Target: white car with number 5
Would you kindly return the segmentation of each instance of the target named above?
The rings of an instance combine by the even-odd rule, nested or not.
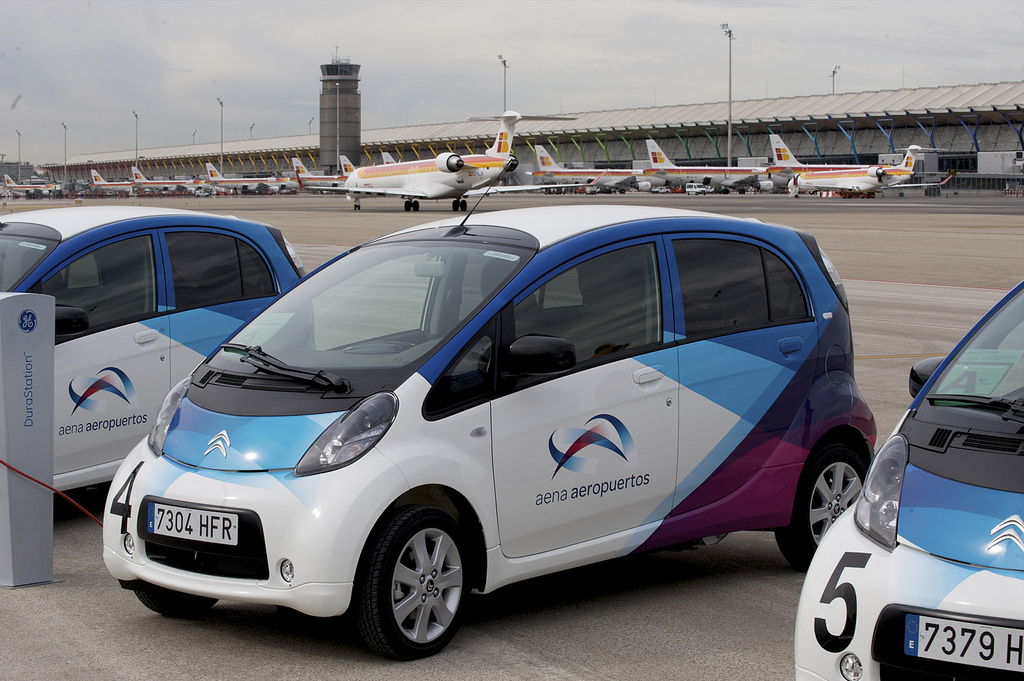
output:
[[[947,358],[923,360],[911,372],[910,383],[915,400],[892,436],[876,453],[855,510],[840,519],[822,542],[808,572],[801,595],[795,633],[796,678],[800,680],[886,681],[893,680],[949,681],[1024,679],[1024,285],[1022,281],[976,325]]]

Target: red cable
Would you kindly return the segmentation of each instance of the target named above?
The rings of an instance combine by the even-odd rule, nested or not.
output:
[[[77,508],[101,527],[103,526],[102,522],[90,513],[82,506],[64,493],[45,483],[29,475],[0,459],[1,464],[19,475],[47,489],[65,499]]]

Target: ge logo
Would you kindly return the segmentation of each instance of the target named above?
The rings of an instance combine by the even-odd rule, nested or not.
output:
[[[36,328],[37,322],[37,316],[31,309],[25,309],[20,313],[19,320],[19,326],[22,331],[26,333],[31,333]]]

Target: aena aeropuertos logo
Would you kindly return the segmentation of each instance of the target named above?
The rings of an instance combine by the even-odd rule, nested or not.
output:
[[[585,429],[565,427],[557,430],[549,437],[549,451],[556,465],[552,478],[563,468],[580,473],[591,473],[596,467],[598,458],[606,452],[611,452],[628,462],[635,453],[635,445],[632,435],[620,420],[610,414],[598,414],[584,424],[591,427]]]
[[[80,408],[93,412],[101,410],[104,401],[99,398],[105,393],[113,396],[130,404],[135,395],[135,389],[128,375],[123,371],[115,367],[107,367],[100,370],[95,377],[76,377],[71,380],[68,387],[69,394],[74,404],[72,414]]]

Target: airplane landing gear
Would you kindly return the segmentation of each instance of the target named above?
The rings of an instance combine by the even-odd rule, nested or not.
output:
[[[452,211],[467,211],[467,201],[464,199],[453,199],[452,204]]]
[[[358,200],[354,201],[353,209],[357,211],[362,209]]]
[[[419,202],[416,200],[406,200],[404,206],[405,212],[414,211],[419,211]]]

